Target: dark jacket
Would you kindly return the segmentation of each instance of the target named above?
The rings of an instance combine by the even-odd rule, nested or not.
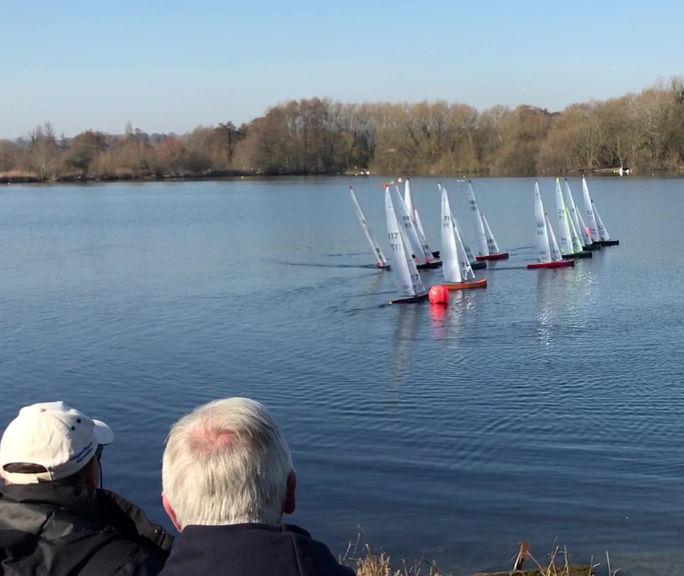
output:
[[[172,539],[161,527],[150,524],[141,510],[126,500],[109,491],[44,484],[5,486],[0,493],[0,576],[61,576],[65,575],[96,576],[119,575],[156,575],[161,570],[170,550]]]
[[[240,524],[236,525],[212,526],[189,525],[185,527],[175,545],[161,576],[354,576],[354,571],[339,564],[325,545],[311,538],[305,530],[293,525],[276,526],[263,524]]]

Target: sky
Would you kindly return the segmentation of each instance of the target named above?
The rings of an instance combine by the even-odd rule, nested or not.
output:
[[[18,138],[45,121],[51,121],[57,134],[71,136],[88,129],[122,134],[127,122],[147,132],[186,132],[197,126],[231,121],[237,125],[264,114],[268,108],[289,99],[323,97],[346,102],[443,100],[469,104],[480,110],[499,104],[511,107],[524,103],[557,111],[574,102],[605,99],[635,92],[684,72],[684,3],[660,1],[573,0],[568,2],[512,0],[334,1],[199,0],[189,1],[0,0],[0,138]]]

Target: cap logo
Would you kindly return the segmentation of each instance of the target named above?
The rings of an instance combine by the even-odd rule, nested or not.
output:
[[[94,446],[94,442],[91,440],[89,444],[72,457],[69,461],[76,461],[77,463],[81,463],[89,453],[93,450]]]

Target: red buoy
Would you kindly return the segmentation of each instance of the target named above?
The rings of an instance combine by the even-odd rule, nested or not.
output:
[[[429,294],[429,303],[437,305],[448,305],[449,297],[449,292],[446,286],[442,285],[435,285],[430,289]]]

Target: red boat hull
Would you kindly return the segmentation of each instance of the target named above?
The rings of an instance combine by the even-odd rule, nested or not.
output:
[[[472,289],[487,288],[487,280],[483,278],[475,280],[462,282],[458,283],[450,283],[444,284],[449,291],[458,290]]]
[[[485,261],[490,260],[488,261],[498,260],[509,259],[509,255],[508,251],[503,253],[496,253],[490,254],[486,256],[476,256],[476,261]]]
[[[573,260],[560,260],[562,261],[557,261],[545,263],[535,263],[527,265],[527,269],[545,269],[556,268],[573,267],[576,262]]]

